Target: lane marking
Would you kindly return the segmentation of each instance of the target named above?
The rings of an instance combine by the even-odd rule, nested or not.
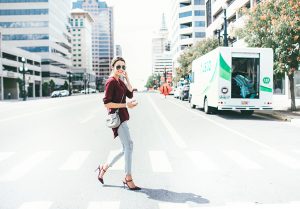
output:
[[[211,160],[209,158],[207,155],[200,151],[186,151],[186,154],[190,159],[196,167],[198,170],[203,171],[214,171],[219,170],[218,166]]]
[[[32,202],[27,202],[22,204],[19,208],[20,209],[47,209],[51,207],[52,203],[53,202],[45,201],[36,201]]]
[[[160,118],[162,122],[168,131],[171,136],[171,137],[177,146],[184,149],[185,148],[187,148],[187,146],[185,142],[179,135],[176,130],[166,118],[162,113],[154,102],[149,95],[147,97],[150,102],[152,105],[157,114]]]
[[[5,160],[9,158],[10,157],[16,153],[14,152],[0,152],[0,162]]]
[[[167,101],[181,108],[199,116],[204,119],[218,126],[243,138],[264,148],[266,149],[275,150],[272,147],[258,141],[248,136],[237,131],[222,124],[218,122],[214,121],[214,120],[202,115],[202,114],[196,112],[192,110],[178,104],[172,101],[169,100]]]
[[[94,202],[90,202],[87,209],[119,209],[120,206],[120,202],[116,201],[92,201]]]
[[[0,182],[3,181],[15,181],[26,175],[28,172],[44,160],[53,152],[51,151],[41,151],[32,155],[27,159],[18,165],[14,167],[9,171],[6,173],[2,175],[0,173]]]
[[[261,153],[267,156],[292,169],[300,169],[300,162],[293,158],[287,155],[281,153],[277,151],[269,150],[262,150]]]
[[[263,167],[257,163],[247,158],[241,153],[237,151],[233,151],[233,150],[231,151],[224,151],[224,154],[232,160],[242,168],[248,170],[262,169]]]
[[[111,168],[108,169],[113,170],[124,170],[125,166],[124,158],[124,154]],[[114,150],[110,151],[108,158],[106,162],[111,162],[112,159],[116,156],[122,152],[122,149],[118,150]]]
[[[167,154],[163,151],[149,151],[149,155],[153,172],[173,172],[172,167],[169,160],[168,159]]]
[[[84,162],[88,157],[90,153],[90,151],[75,151],[77,152],[73,152],[66,161],[60,168],[60,170],[77,170],[81,167]]]

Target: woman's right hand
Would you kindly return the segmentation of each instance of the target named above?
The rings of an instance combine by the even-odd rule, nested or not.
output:
[[[134,100],[132,101],[127,102],[127,107],[131,109],[135,107],[135,105],[136,107],[138,103],[136,103],[138,102]]]

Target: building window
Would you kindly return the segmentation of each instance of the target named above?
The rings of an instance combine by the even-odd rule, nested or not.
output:
[[[194,0],[194,5],[205,5],[205,0]]]
[[[37,47],[20,47],[21,49],[31,52],[49,52],[49,47],[47,46],[39,46]]]
[[[47,15],[49,13],[48,9],[7,9],[5,10],[0,10],[0,16],[17,15]]]
[[[11,35],[4,35],[2,36],[2,40],[8,41],[13,40],[45,40],[49,39],[49,35],[47,34],[15,34]]]
[[[194,13],[195,16],[205,16],[205,10],[195,10]]]
[[[48,21],[34,21],[32,22],[0,22],[0,27],[3,28],[31,28],[44,27],[48,27],[49,24]]]
[[[205,32],[195,32],[195,38],[205,38],[205,34],[206,36]]]
[[[179,18],[184,18],[185,17],[192,16],[192,11],[188,11],[188,12],[179,13]]]
[[[27,3],[32,2],[48,2],[48,0],[0,0],[0,3],[22,3],[27,2],[25,3],[29,2]]]
[[[188,28],[192,27],[192,22],[190,22],[186,23],[180,24],[180,27],[181,29]]]
[[[196,21],[194,22],[195,26],[196,27],[205,27],[205,21]]]

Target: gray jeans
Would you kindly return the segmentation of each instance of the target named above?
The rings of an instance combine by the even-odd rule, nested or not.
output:
[[[126,121],[125,121],[119,126],[118,131],[118,137],[120,140],[122,144],[123,149],[112,159],[110,163],[108,163],[109,167],[110,167],[114,164],[124,155],[125,155],[125,174],[127,175],[131,175],[132,160],[133,142],[130,135],[128,126]]]

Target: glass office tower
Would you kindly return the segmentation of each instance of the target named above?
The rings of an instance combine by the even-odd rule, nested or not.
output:
[[[43,82],[53,80],[58,86],[63,85],[67,78],[67,73],[70,69],[71,63],[71,43],[69,21],[69,15],[71,8],[71,4],[69,0],[0,0],[0,29],[2,33],[2,41],[9,45],[23,49],[27,51],[39,54],[42,59],[42,74]]]
[[[93,65],[93,69],[95,72],[97,79],[96,84],[98,89],[103,90],[104,84],[110,73],[110,64],[112,59],[114,55],[114,50],[113,15],[113,8],[107,6],[106,2],[102,1],[94,0],[78,0],[73,3],[73,9],[78,8],[82,9],[91,13],[95,22],[93,23],[92,36],[92,47]]]

